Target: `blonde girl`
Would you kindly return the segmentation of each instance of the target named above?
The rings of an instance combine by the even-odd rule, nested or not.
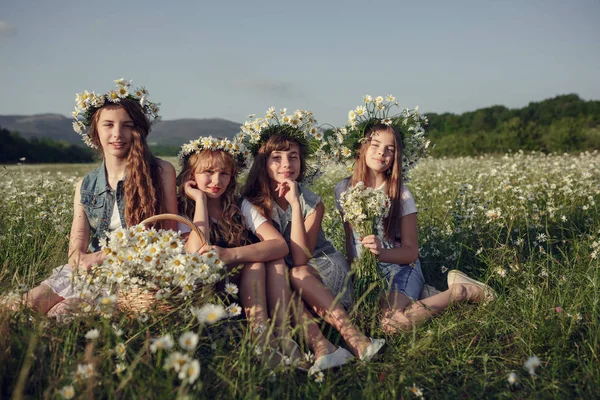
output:
[[[253,206],[242,210],[253,231],[265,223],[272,222],[286,240],[290,248],[290,253],[283,263],[268,265],[267,278],[268,285],[289,279],[294,289],[298,291],[303,301],[340,332],[351,352],[341,347],[336,347],[324,336],[302,303],[297,307],[297,320],[306,330],[310,346],[315,353],[315,362],[309,373],[314,373],[344,364],[356,356],[365,361],[371,360],[384,344],[384,340],[368,338],[353,325],[342,304],[348,304],[349,300],[346,282],[348,267],[344,258],[325,237],[321,225],[325,209],[321,199],[302,184],[306,170],[306,158],[308,154],[307,136],[302,133],[302,129],[290,125],[272,126],[262,133],[263,140],[258,148],[242,194]],[[281,295],[285,300],[282,309],[291,303],[291,291]],[[297,111],[295,116],[300,120],[309,120],[310,114],[304,115]],[[277,283],[281,288],[286,286],[281,283]]]
[[[417,209],[411,193],[402,182],[403,139],[395,125],[388,119],[384,123],[377,121],[366,126],[364,139],[359,147],[354,170],[352,176],[341,181],[335,187],[336,204],[343,215],[339,202],[342,193],[350,187],[364,181],[366,186],[384,191],[391,198],[391,207],[388,215],[383,222],[383,237],[372,235],[360,238],[348,223],[344,223],[346,242],[346,251],[350,262],[363,251],[371,251],[379,260],[378,265],[380,272],[389,284],[389,290],[381,301],[382,315],[381,325],[385,333],[392,334],[402,330],[408,330],[447,308],[451,303],[468,301],[477,302],[494,297],[494,292],[489,286],[474,280],[457,271],[451,272],[448,276],[449,289],[428,298],[418,301],[424,285],[424,279],[418,258]]]
[[[288,247],[281,235],[271,224],[263,224],[255,231],[256,237],[249,237],[238,203],[236,188],[236,181],[239,167],[243,166],[244,161],[239,145],[226,139],[221,140],[206,136],[183,146],[180,156],[182,169],[177,178],[179,207],[179,213],[192,219],[212,245],[206,244],[193,231],[189,236],[185,246],[188,252],[203,252],[213,249],[224,263],[231,268],[242,265],[239,283],[240,300],[253,331],[260,345],[273,349],[281,348],[282,352],[265,352],[270,364],[275,365],[282,361],[284,357],[289,357],[292,362],[299,362],[302,357],[300,350],[291,340],[281,340],[289,336],[284,328],[280,327],[282,321],[276,321],[275,337],[268,329],[269,318],[267,306],[267,296],[265,262],[284,257],[288,252]],[[180,224],[180,231],[187,233],[190,229]]]
[[[146,139],[150,131],[151,122],[157,119],[158,106],[147,101],[147,91],[143,88],[131,91],[130,82],[121,79],[117,81],[117,88],[104,95],[98,95],[86,91],[77,95],[74,128],[83,138],[87,145],[98,150],[102,158],[101,166],[88,174],[76,185],[74,199],[74,213],[70,236],[68,265],[56,268],[50,277],[25,295],[26,303],[35,310],[52,315],[68,313],[81,299],[71,282],[71,276],[74,269],[88,269],[93,265],[102,263],[106,254],[100,251],[99,241],[114,229],[132,226],[155,214],[176,212],[175,170],[171,164],[151,155]],[[159,226],[172,229],[176,227],[175,222],[164,222]]]

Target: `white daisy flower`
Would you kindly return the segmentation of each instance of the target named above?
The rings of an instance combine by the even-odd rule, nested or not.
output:
[[[72,399],[75,395],[75,391],[72,385],[68,385],[63,387],[59,390],[59,394],[65,399]]]
[[[98,338],[99,336],[99,330],[95,328],[93,329],[92,329],[85,334],[85,338],[89,340],[94,340]]]
[[[167,334],[157,339],[153,339],[151,345],[150,344],[150,349],[152,353],[156,353],[157,350],[169,350],[173,348],[174,344],[174,342],[171,335]]]
[[[234,317],[240,315],[242,311],[241,307],[236,303],[231,303],[226,309],[226,311],[229,317]]]
[[[126,355],[126,347],[124,343],[120,343],[116,345],[114,350],[115,352],[115,356],[119,359],[124,359]]]
[[[166,370],[174,369],[177,372],[179,372],[183,366],[187,364],[190,360],[190,358],[187,354],[183,354],[179,352],[172,352],[167,358],[164,363],[163,368]]]
[[[527,360],[524,365],[524,368],[528,370],[528,371],[531,376],[535,376],[536,374],[535,372],[536,368],[540,366],[540,360],[535,354],[534,356],[530,356]]]
[[[234,295],[238,294],[239,291],[238,286],[232,283],[227,283],[225,286],[225,292],[229,295]]]
[[[222,319],[225,315],[225,308],[221,305],[205,304],[199,311],[197,317],[200,323],[209,325],[217,322]]]
[[[195,359],[183,365],[178,375],[179,379],[183,381],[183,380],[187,380],[190,384],[196,381],[199,376],[200,372],[200,364],[198,360]]]
[[[179,339],[179,343],[182,348],[186,350],[191,352],[191,351],[195,350],[196,347],[198,343],[199,337],[196,333],[189,331],[182,334]]]

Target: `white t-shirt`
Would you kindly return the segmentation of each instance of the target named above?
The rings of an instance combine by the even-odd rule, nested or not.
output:
[[[115,199],[115,203],[113,205],[113,209],[110,222],[107,230],[111,232],[117,229],[122,227],[120,216],[116,200]]]
[[[251,203],[247,199],[243,199],[241,207],[241,210],[245,220],[247,229],[250,229],[255,235],[257,230],[263,223],[267,222],[267,219],[261,215],[258,209]]]

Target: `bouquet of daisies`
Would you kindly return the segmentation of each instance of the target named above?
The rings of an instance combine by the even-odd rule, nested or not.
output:
[[[351,187],[341,194],[340,202],[344,215],[344,221],[349,223],[360,238],[373,234],[380,236],[383,234],[383,220],[388,215],[390,207],[390,198],[382,191],[368,187],[362,182],[358,182],[355,186]],[[381,291],[384,287],[384,283],[377,266],[377,258],[372,252],[363,250],[358,259],[354,261],[351,267],[354,274],[354,295],[358,309],[364,311],[361,315],[374,315],[374,311],[378,309],[377,303]]]
[[[146,229],[142,224],[125,229],[120,228],[110,233],[108,237],[100,241],[101,249],[106,255],[103,263],[92,267],[89,271],[82,271],[75,277],[83,298],[115,298],[117,293],[125,294],[134,291],[138,293],[152,293],[156,301],[173,297],[189,299],[200,285],[210,286],[223,278],[226,272],[225,266],[214,252],[200,253],[186,253],[183,248],[183,240],[177,231],[167,230]]]

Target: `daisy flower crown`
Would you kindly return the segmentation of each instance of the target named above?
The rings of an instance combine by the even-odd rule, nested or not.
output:
[[[256,118],[254,114],[249,115],[249,120],[244,123],[241,127],[241,131],[236,137],[243,142],[253,155],[257,154],[261,146],[265,143],[267,139],[273,135],[278,135],[287,136],[296,140],[301,144],[306,147],[309,156],[315,154],[324,144],[324,135],[313,116],[313,112],[302,110],[297,110],[292,114],[287,114],[287,109],[283,108],[277,114],[272,106],[267,111],[264,117],[260,117]]]
[[[328,132],[326,141],[337,144],[332,150],[331,154],[335,161],[343,162],[356,159],[361,144],[369,140],[366,135],[373,126],[380,124],[391,126],[399,132],[402,138],[402,170],[403,178],[414,167],[420,158],[428,156],[430,141],[425,136],[424,126],[428,123],[427,117],[418,113],[418,106],[413,109],[401,109],[398,102],[393,95],[372,97],[366,94],[363,98],[364,105],[360,105],[348,112],[348,121],[346,125]]]
[[[149,121],[150,125],[159,122],[161,118],[158,114],[160,103],[154,103],[147,100],[149,94],[145,87],[141,87],[131,90],[131,80],[126,80],[122,78],[115,81],[117,87],[104,94],[98,94],[86,91],[76,94],[76,105],[72,115],[75,120],[73,123],[73,130],[80,135],[88,147],[97,148],[93,143],[89,134],[88,129],[92,121],[92,118],[96,110],[107,104],[117,104],[123,99],[138,101]]]
[[[236,139],[232,141],[226,138],[221,139],[209,136],[205,137],[200,137],[183,145],[178,155],[179,164],[182,168],[191,155],[199,153],[204,150],[217,151],[224,151],[232,156],[239,170],[242,170],[247,168],[251,159],[250,153],[243,144]]]

